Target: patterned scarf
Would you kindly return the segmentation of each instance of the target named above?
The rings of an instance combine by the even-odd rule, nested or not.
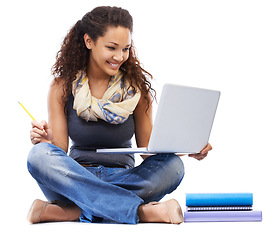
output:
[[[129,87],[129,83],[124,80],[123,73],[119,71],[116,75],[111,77],[108,88],[104,94],[103,99],[96,99],[91,93],[89,86],[88,79],[85,72],[81,71],[77,75],[77,77],[72,86],[72,91],[74,98],[74,104],[73,108],[77,111],[77,115],[86,121],[97,121],[98,118],[108,122],[112,124],[120,124],[126,121],[130,114],[132,114],[134,110],[137,105],[141,95],[139,89],[134,93],[133,89]]]

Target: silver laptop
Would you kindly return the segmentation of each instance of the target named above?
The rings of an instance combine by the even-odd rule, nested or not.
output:
[[[115,154],[132,153],[152,154],[157,153],[182,153],[187,154],[194,153],[198,153],[207,145],[212,127],[220,95],[219,91],[198,88],[169,84],[165,84],[162,91],[149,143],[147,148],[121,148],[99,149],[95,150],[99,153]]]

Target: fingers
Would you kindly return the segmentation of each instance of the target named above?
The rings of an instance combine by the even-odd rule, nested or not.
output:
[[[45,133],[44,131],[39,129],[35,127],[30,131],[30,138],[32,143],[35,144],[40,143],[43,138],[45,138]]]
[[[212,150],[212,146],[208,143],[206,147],[201,151],[201,154],[205,154]]]
[[[31,122],[32,128],[30,132],[30,137],[32,144],[36,144],[42,142],[42,140],[47,138],[47,135],[45,129],[46,127],[47,129],[48,125],[45,121],[40,122],[34,121]]]
[[[33,121],[31,122],[32,128],[37,128],[41,130],[45,129],[44,128],[44,124],[42,120],[42,122],[35,121]]]
[[[198,153],[200,154],[189,154],[189,157],[192,157],[200,161],[201,160],[203,160],[208,154],[209,153],[202,154]]]
[[[48,123],[44,120],[40,122],[42,123],[41,124],[44,130],[45,128],[45,130],[49,129],[49,127]]]
[[[45,137],[46,135],[45,131],[35,127],[34,126],[30,132],[30,135],[32,138]]]
[[[208,152],[212,150],[212,146],[208,143],[206,146],[200,153],[196,154],[189,154],[189,157],[192,157],[200,161],[201,160],[203,160],[208,154]]]

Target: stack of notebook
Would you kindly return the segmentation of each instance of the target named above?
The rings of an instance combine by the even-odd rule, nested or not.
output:
[[[258,221],[262,221],[262,212],[253,210],[253,193],[207,193],[197,194],[191,193],[193,194],[186,194],[186,206],[187,208],[184,214],[184,222],[235,222]]]

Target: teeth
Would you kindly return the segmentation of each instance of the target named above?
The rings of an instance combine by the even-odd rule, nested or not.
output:
[[[115,67],[117,67],[119,64],[108,63],[111,65]]]

